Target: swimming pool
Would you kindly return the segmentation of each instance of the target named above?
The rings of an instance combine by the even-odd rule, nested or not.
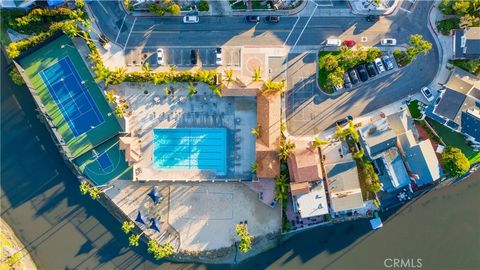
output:
[[[198,170],[214,170],[216,174],[221,176],[226,175],[226,144],[227,132],[225,128],[175,128],[173,129],[154,129],[153,144],[153,167],[157,169]]]

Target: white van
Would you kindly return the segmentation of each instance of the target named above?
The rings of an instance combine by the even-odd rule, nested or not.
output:
[[[326,46],[341,46],[341,40],[339,39],[327,39],[325,45]]]

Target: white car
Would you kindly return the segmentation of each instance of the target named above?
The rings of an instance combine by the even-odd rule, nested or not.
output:
[[[380,74],[381,73],[382,73],[386,71],[381,59],[380,58],[376,58],[374,61],[375,64]]]
[[[339,39],[327,39],[325,43],[325,46],[341,46],[342,44],[341,40]]]
[[[423,95],[427,100],[429,102],[433,101],[434,97],[432,92],[431,91],[428,87],[422,87],[421,90],[421,92]]]
[[[222,65],[222,49],[220,48],[216,48],[216,65]]]
[[[199,17],[197,16],[192,15],[188,15],[183,17],[183,23],[190,24],[194,23],[198,23],[199,21]]]
[[[161,66],[164,65],[164,54],[163,49],[159,48],[158,50],[157,48],[157,64]]]
[[[386,38],[381,40],[381,45],[386,46],[395,46],[397,43],[396,39],[390,38]]]

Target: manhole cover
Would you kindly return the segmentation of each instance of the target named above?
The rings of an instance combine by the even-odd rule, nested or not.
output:
[[[361,37],[361,42],[367,42],[368,40],[368,38],[366,37]]]

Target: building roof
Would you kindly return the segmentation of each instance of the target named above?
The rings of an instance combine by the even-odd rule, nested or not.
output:
[[[470,136],[474,138],[478,142],[480,142],[480,110],[477,108],[472,108],[462,112],[461,117],[462,126],[461,129],[462,133],[468,134]]]
[[[370,157],[373,157],[386,150],[391,147],[395,146],[397,139],[397,135],[395,131],[390,127],[387,118],[382,118],[367,125],[360,129],[360,132],[362,140],[368,147],[366,149]]]
[[[274,93],[269,95],[265,95],[260,92],[257,96],[257,125],[260,129],[260,136],[256,141],[256,160],[258,165],[256,173],[258,178],[273,178],[279,175],[280,171],[280,165],[278,153],[279,145],[281,134],[280,126],[281,116],[281,98],[280,93]]]
[[[473,88],[478,80],[478,78],[472,74],[469,73],[457,67],[455,67],[452,72],[445,86],[446,87],[456,91],[463,94],[468,94],[471,89]]]
[[[416,144],[416,140],[412,130],[408,130],[408,131],[398,136],[398,140],[400,147],[402,151],[411,147],[411,146]]]
[[[393,114],[387,116],[387,121],[389,125],[390,128],[398,135],[400,135],[404,133],[413,128],[413,121],[407,109],[406,108],[402,110]]]
[[[379,172],[379,177],[383,184],[384,182],[384,188],[388,193],[396,189],[404,187],[410,183],[410,179],[408,173],[401,157],[398,152],[398,148],[392,148],[382,153],[382,156],[375,161],[378,166]]]
[[[334,212],[360,208],[363,206],[363,198],[361,192],[356,164],[354,160],[351,160],[346,162],[328,165],[326,166],[327,180],[327,184],[331,201],[331,206]]]
[[[438,105],[434,108],[434,113],[448,119],[455,121],[463,105],[466,98],[466,95],[451,89],[447,88],[443,94]]]
[[[420,186],[430,183],[439,179],[442,175],[442,170],[430,140],[425,140],[413,146],[405,151],[405,155],[410,169],[412,173],[418,175],[418,179],[416,180],[416,184]]]
[[[480,27],[470,27],[464,30],[458,29],[459,30],[454,30],[453,45],[454,54],[455,58],[475,58],[480,56]]]
[[[290,183],[290,190],[292,195],[294,196],[308,193],[310,190],[310,186],[308,182],[303,182],[301,183]]]
[[[308,182],[317,181],[324,178],[321,170],[319,152],[317,148],[313,148],[310,141],[304,141],[300,140],[295,142],[295,149],[293,153],[288,157],[288,165],[290,176],[290,180],[297,183],[304,182]]]
[[[294,199],[297,205],[299,211],[302,218],[306,218],[311,217],[328,214],[328,207],[325,189],[324,182],[320,181],[313,184],[311,189],[308,193],[296,196],[294,194]],[[307,183],[300,183],[303,184],[309,184]]]

